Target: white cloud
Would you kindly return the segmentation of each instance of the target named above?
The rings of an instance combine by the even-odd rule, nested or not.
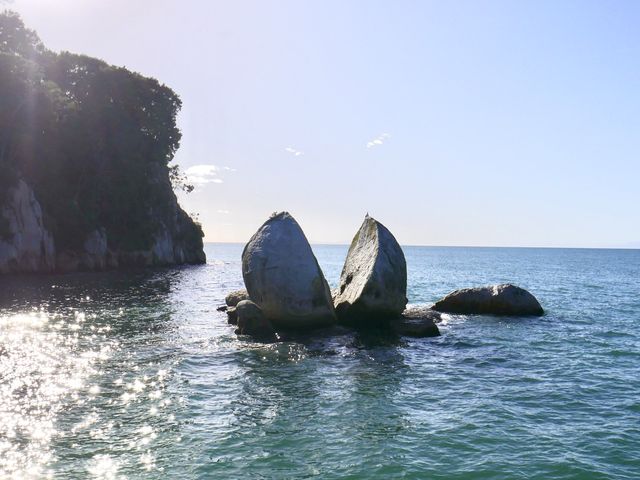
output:
[[[235,172],[236,170],[230,167],[220,167],[210,164],[203,164],[192,166],[186,169],[185,174],[187,178],[187,181],[197,186],[205,185],[211,183],[215,183],[220,184],[224,182],[222,178],[219,175],[221,171]]]
[[[228,210],[220,209],[216,211],[218,212],[216,213],[223,214],[230,214],[230,211]]]
[[[222,183],[222,179],[218,178],[219,167],[212,165],[202,164],[204,165],[198,165],[192,166],[186,169],[185,174],[189,182],[197,186],[204,185],[210,183]]]
[[[387,133],[383,133],[380,135],[366,144],[366,147],[369,148],[375,147],[381,145],[385,142],[386,139],[390,138],[390,135]]]
[[[284,150],[289,153],[296,157],[299,156],[304,155],[304,152],[297,150],[291,147],[286,147]]]

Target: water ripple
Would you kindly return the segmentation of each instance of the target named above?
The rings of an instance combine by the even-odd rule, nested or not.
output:
[[[427,304],[455,288],[510,280],[534,291],[548,312],[540,320],[445,314],[440,337],[428,339],[391,339],[379,334],[336,329],[287,338],[285,342],[269,345],[238,338],[215,307],[224,301],[225,292],[242,287],[239,259],[240,245],[209,246],[210,265],[183,269],[0,279],[0,478],[304,478],[563,479],[636,478],[640,464],[640,382],[638,374],[640,339],[638,332],[640,253],[581,250],[407,248],[411,303]],[[329,281],[335,286],[345,253],[344,246],[315,248]]]

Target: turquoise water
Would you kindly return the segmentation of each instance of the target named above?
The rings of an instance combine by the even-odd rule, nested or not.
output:
[[[207,245],[207,266],[139,272],[0,278],[0,478],[117,478],[386,479],[390,478],[497,479],[640,479],[640,250],[591,250],[406,247],[410,303],[430,303],[455,288],[511,281],[534,292],[548,312],[541,318],[499,318],[487,316],[445,316],[440,338],[396,339],[367,334],[317,335],[282,344],[265,345],[237,339],[223,314],[215,311],[227,291],[242,287],[239,259],[241,245]],[[347,247],[314,246],[329,282],[335,285]]]

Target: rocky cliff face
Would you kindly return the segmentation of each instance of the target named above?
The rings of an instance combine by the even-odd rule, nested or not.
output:
[[[182,104],[178,94],[159,81],[88,56],[48,50],[35,33],[27,28],[17,14],[4,10],[0,15],[0,273],[100,270],[125,266],[167,265],[205,262],[201,228],[178,205],[174,189],[192,190],[173,162],[182,135],[175,121]]]
[[[165,266],[181,264],[200,264],[206,261],[200,231],[191,219],[179,206],[174,195],[171,195],[169,214],[162,218],[156,218],[154,223],[159,224],[152,246],[144,250],[120,250],[111,248],[108,233],[105,228],[99,228],[89,233],[79,249],[57,251],[53,235],[47,230],[43,217],[43,209],[32,190],[23,180],[19,180],[16,186],[9,189],[5,196],[5,200],[0,208],[0,273],[95,271],[134,266]]]
[[[55,250],[53,238],[44,226],[41,207],[35,197],[33,191],[21,179],[17,185],[7,191],[5,205],[0,208],[0,269],[0,273],[52,271],[55,267]]]

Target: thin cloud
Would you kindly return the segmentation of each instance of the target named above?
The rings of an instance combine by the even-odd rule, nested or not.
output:
[[[366,146],[367,148],[371,148],[382,145],[390,136],[388,133],[383,133],[371,141],[367,142]]]
[[[192,166],[186,169],[185,174],[187,178],[187,181],[196,186],[200,186],[212,183],[220,184],[225,182],[220,176],[220,172],[234,172],[237,170],[229,166],[220,167],[210,164],[203,164]]]
[[[297,150],[291,147],[286,147],[284,150],[289,153],[296,157],[299,156],[304,155],[304,152]]]
[[[223,183],[223,180],[218,176],[219,174],[220,168],[214,165],[206,164],[190,166],[185,172],[185,174],[189,182],[197,186],[205,185],[211,183]]]

